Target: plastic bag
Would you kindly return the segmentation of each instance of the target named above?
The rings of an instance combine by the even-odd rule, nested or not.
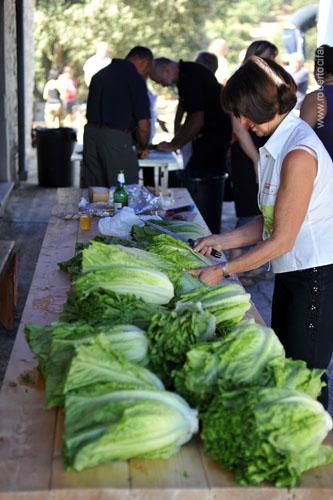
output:
[[[143,220],[147,218],[148,219],[152,219],[161,220],[161,217],[148,215],[149,216],[142,216],[138,217],[135,213],[134,209],[130,207],[124,207],[113,217],[106,217],[101,219],[98,224],[98,228],[100,233],[104,235],[111,236],[115,236],[124,239],[130,239],[131,231],[133,225],[143,226],[144,224]]]

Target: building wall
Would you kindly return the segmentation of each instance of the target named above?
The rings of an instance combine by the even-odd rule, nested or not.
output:
[[[26,168],[29,169],[33,160],[34,156],[31,145],[31,132],[33,116],[33,101],[34,79],[34,18],[35,0],[24,0],[24,27],[25,49],[24,53],[25,63],[25,140],[26,162]]]
[[[16,9],[14,0],[4,0],[3,17],[4,57],[4,106],[5,118],[4,122],[7,144],[7,164],[2,166],[2,170],[0,180],[11,181],[16,181],[16,177],[18,156],[17,108],[17,64],[16,41]]]
[[[18,182],[18,120],[24,120],[25,124],[25,168],[28,169],[33,156],[31,145],[31,130],[33,114],[34,59],[33,26],[33,20],[35,0],[23,0],[24,18],[24,71],[25,111],[24,115],[18,117],[17,72],[17,43],[16,20],[16,0],[0,0],[0,125],[0,182],[7,181]]]

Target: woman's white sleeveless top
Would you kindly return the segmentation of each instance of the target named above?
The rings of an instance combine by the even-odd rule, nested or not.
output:
[[[259,183],[258,202],[264,218],[264,231],[263,238],[268,239],[272,232],[274,219],[274,207],[280,183],[280,174],[283,161],[286,155],[291,151],[297,149],[304,149],[317,158],[317,172],[308,210],[294,245],[291,251],[272,261],[272,268],[274,273],[281,273],[321,266],[333,263],[333,163],[324,146],[311,127],[304,121],[291,112],[283,120],[264,146],[259,150],[260,156],[258,169],[259,173]],[[302,189],[301,182],[298,189]]]

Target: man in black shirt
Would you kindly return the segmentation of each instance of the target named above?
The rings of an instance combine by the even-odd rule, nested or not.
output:
[[[124,171],[126,183],[136,183],[138,179],[138,161],[133,143],[132,134],[134,133],[138,146],[143,149],[147,146],[150,133],[150,107],[146,84],[145,80],[150,72],[153,60],[152,52],[148,48],[137,46],[132,49],[124,60],[120,59],[113,59],[111,63],[93,76],[90,84],[87,105],[87,124],[84,131],[83,168],[83,183],[87,186],[102,186],[109,187],[115,184],[117,174],[120,169]]]
[[[154,60],[154,66],[151,73],[151,77],[155,82],[165,86],[176,85],[178,89],[179,103],[175,120],[175,136],[169,143],[164,142],[159,145],[159,149],[167,151],[173,151],[192,141],[192,155],[186,166],[186,174],[191,177],[203,177],[221,174],[225,169],[225,162],[226,152],[231,136],[231,129],[230,118],[221,108],[220,99],[221,87],[212,72],[205,67],[195,62],[172,61],[166,58],[159,58]],[[179,117],[186,113],[185,123],[181,124]]]

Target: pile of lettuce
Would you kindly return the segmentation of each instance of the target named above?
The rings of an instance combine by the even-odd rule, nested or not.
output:
[[[76,348],[82,345],[90,343],[96,336],[104,334],[107,341],[115,352],[122,353],[129,361],[144,365],[148,362],[147,354],[148,342],[144,331],[134,325],[120,325],[114,326],[106,325],[92,326],[84,322],[66,323],[56,322],[49,326],[26,325],[25,332],[29,345],[38,358],[38,362],[45,379],[45,395],[47,408],[64,405],[64,387],[66,379]]]
[[[226,390],[233,390],[245,387],[282,387],[301,391],[315,398],[319,395],[323,384],[321,378],[324,370],[308,369],[305,362],[287,359],[282,345],[272,329],[260,325],[251,320],[244,320],[229,333],[223,340],[219,339],[211,342],[197,343],[186,353],[186,361],[180,369],[174,371],[173,376],[177,392],[187,399],[191,404],[202,409],[207,407],[215,394],[218,384]]]
[[[167,458],[176,453],[181,445],[187,442],[198,429],[197,411],[190,408],[188,404],[178,395],[165,391],[163,384],[152,372],[127,360],[120,352],[116,352],[106,336],[101,333],[88,345],[82,345],[77,348],[66,379],[65,388],[65,411],[64,454],[65,466],[70,469],[81,470],[109,460],[123,460],[136,457],[151,458]]]
[[[292,487],[299,483],[301,473],[309,468],[333,462],[333,448],[321,445],[327,433],[332,427],[332,420],[321,404],[314,400],[319,396],[323,384],[321,378],[324,370],[308,369],[303,361],[286,359],[283,347],[273,330],[257,324],[253,321],[243,321],[222,339],[194,345],[187,353],[186,360],[181,368],[173,372],[176,390],[194,406],[200,408],[200,417],[202,424],[202,437],[205,451],[227,468],[235,471],[237,481],[241,484],[258,484],[266,480],[274,482],[278,487]]]
[[[166,296],[167,302],[172,298],[168,282],[162,280],[162,276],[167,276],[177,294],[185,293],[201,285],[199,280],[185,272],[183,265],[177,265],[162,256],[137,248],[117,244],[108,244],[94,241],[82,251],[81,277],[76,280],[76,287],[80,292],[85,289],[85,293],[90,293],[91,287],[95,289],[112,290],[118,293],[133,293],[150,303],[155,301],[149,297],[149,284],[155,287],[157,292],[159,287],[166,289]],[[134,281],[132,287],[126,287],[128,273],[133,274]],[[117,280],[118,274],[120,278],[120,286]],[[136,293],[135,283],[139,289]],[[187,247],[190,256],[191,249]],[[140,293],[140,288],[145,289]]]
[[[237,482],[243,485],[257,485],[266,480],[271,481],[278,487],[292,487],[298,485],[301,473],[311,468],[333,462],[333,448],[321,444],[327,434],[332,428],[332,420],[321,404],[305,393],[286,388],[268,388],[256,387],[227,391],[222,387],[215,396],[207,411],[201,416],[203,425],[201,436],[204,444],[204,451],[216,459],[228,469],[234,469]]]
[[[76,257],[60,265],[71,274],[73,287],[58,321],[48,325],[26,325],[26,338],[37,359],[46,382],[46,407],[65,406],[64,457],[66,468],[79,470],[107,461],[136,457],[168,458],[198,430],[198,409],[205,452],[236,473],[237,480],[242,484],[258,484],[265,480],[273,481],[277,486],[295,486],[303,470],[333,461],[333,449],[321,444],[332,425],[330,417],[315,399],[320,395],[323,370],[310,370],[303,361],[287,359],[283,348],[274,331],[243,318],[251,306],[250,297],[239,285],[225,284],[208,287],[183,270],[210,265],[210,259],[192,251],[188,245],[167,235],[158,235],[146,227],[132,230],[140,242],[92,241],[80,249]],[[201,235],[193,224],[165,223],[172,230],[194,240]]]

